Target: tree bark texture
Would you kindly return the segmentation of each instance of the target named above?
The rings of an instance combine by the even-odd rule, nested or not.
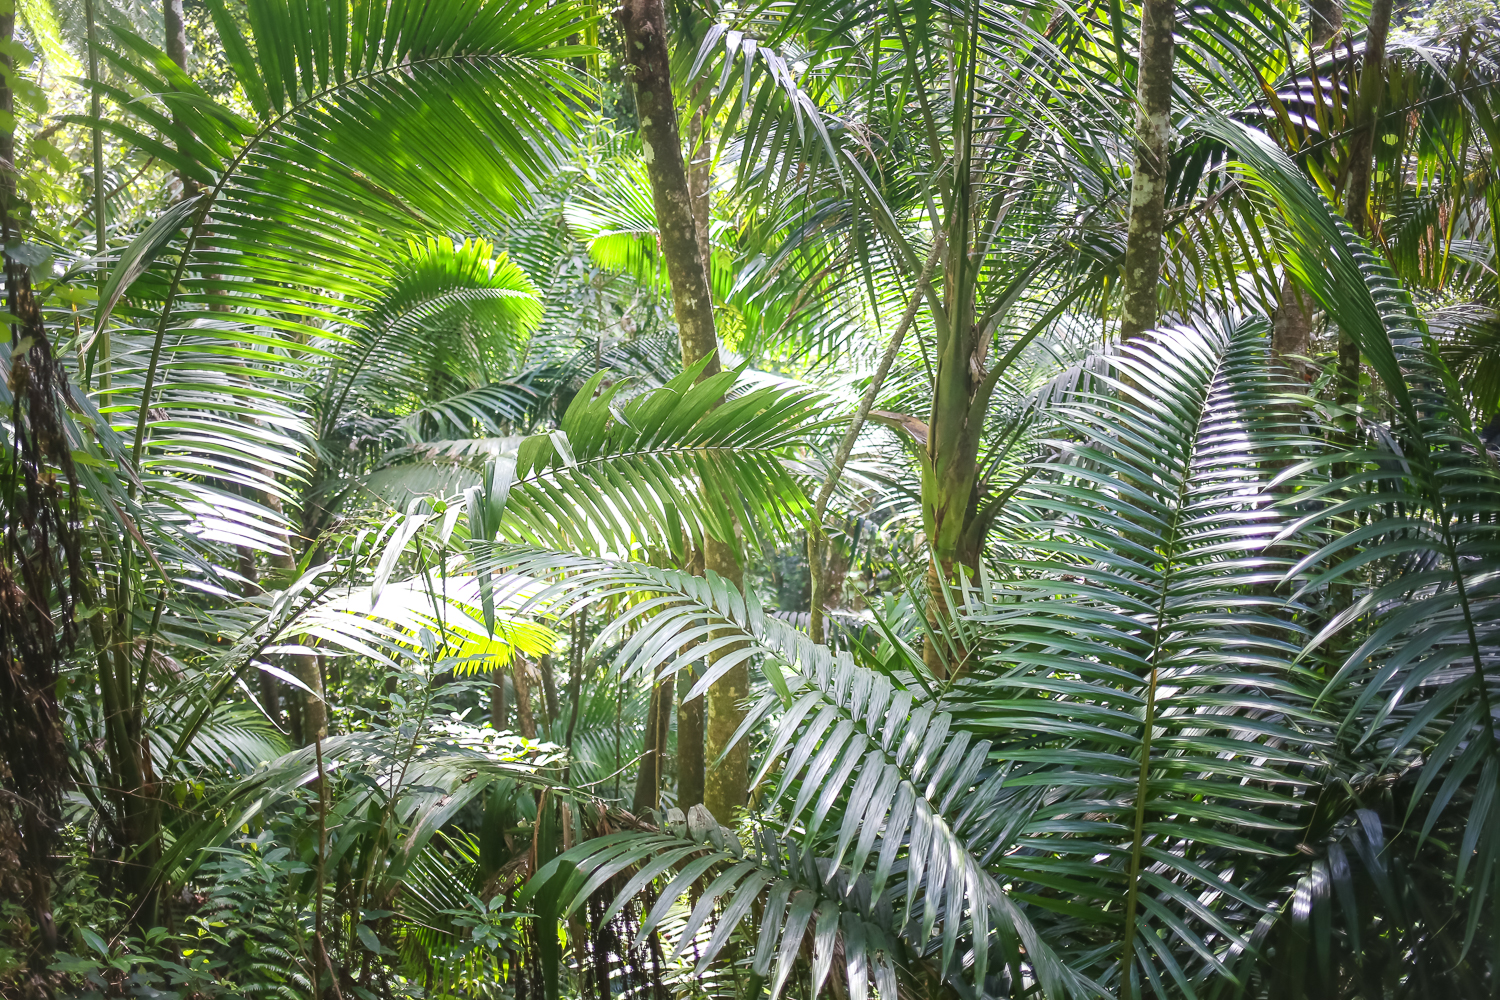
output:
[[[549,726],[556,722],[559,714],[558,692],[555,679],[553,659],[550,654],[545,654],[539,658],[538,667],[543,687],[544,703],[547,722]]]
[[[1279,302],[1273,318],[1272,349],[1277,359],[1304,381],[1311,381],[1312,373],[1309,362],[1303,359],[1309,356],[1312,323],[1311,310],[1311,298],[1299,289],[1288,272],[1283,278]]]
[[[693,804],[703,804],[706,775],[705,748],[706,700],[703,696],[686,701],[686,695],[702,675],[696,661],[680,671],[678,679],[677,734],[677,806],[686,812]],[[696,577],[704,574],[704,560],[702,551],[696,548],[692,551],[687,569]]]
[[[1342,0],[1311,0],[1309,7],[1309,28],[1311,44],[1314,49],[1321,48],[1341,31],[1343,20]]]
[[[696,202],[684,160],[670,73],[670,48],[662,0],[626,0],[617,11],[625,42],[625,56],[634,90],[657,221],[659,243],[668,271],[684,367],[708,359],[700,377],[708,377],[721,371],[708,272],[706,232],[700,241],[697,212],[701,210],[707,223],[708,164],[697,164],[701,186]],[[734,812],[745,804],[748,787],[748,748],[742,745],[725,750],[742,717],[749,686],[748,666],[741,663],[716,682],[706,696],[705,754],[709,763],[705,777],[704,803],[721,823],[732,824]],[[734,539],[704,538],[704,565],[739,588],[743,581]]]
[[[298,724],[294,729],[294,737],[303,746],[309,746],[328,736],[328,720],[322,667],[318,656],[310,653],[295,653],[290,655],[291,672],[307,689],[298,689],[299,714]],[[297,564],[290,551],[290,540],[284,540],[284,551],[271,554],[269,558],[271,565],[286,576],[289,581],[295,577]],[[263,500],[273,509],[280,513],[280,503],[268,495]]]
[[[164,52],[185,74],[188,70],[189,53],[181,0],[162,0],[162,8],[164,35]],[[192,197],[200,193],[200,184],[185,173],[177,172],[176,176],[181,186],[182,198]],[[171,118],[175,124],[181,124],[180,114],[174,105],[169,111]]]
[[[527,739],[536,739],[537,733],[531,701],[530,666],[522,657],[516,655],[512,664],[512,672],[517,714],[517,724],[520,734]]]
[[[701,674],[691,665],[679,672],[678,682],[677,733],[677,806],[685,811],[693,805],[704,803],[705,769],[705,700],[700,697],[689,701],[685,700],[686,695]]]
[[[164,53],[186,72],[188,67],[188,46],[181,0],[163,0],[162,6],[164,34]]]
[[[721,824],[733,827],[736,812],[747,803],[749,778],[749,747],[743,740],[731,747],[730,743],[744,718],[746,701],[749,696],[749,665],[742,661],[713,683],[707,693],[705,711],[705,771],[703,803]],[[705,567],[732,583],[736,589],[743,589],[743,575],[733,546],[705,536]],[[729,646],[709,656],[710,665],[730,655],[739,647]]]
[[[633,799],[632,811],[639,817],[658,806],[665,767],[673,697],[673,680],[669,678],[658,682],[653,686],[645,727],[643,752]]]
[[[12,398],[9,460],[0,470],[0,693],[0,807],[25,874],[16,880],[25,898],[18,899],[37,929],[41,950],[30,957],[33,971],[40,976],[57,941],[50,904],[51,878],[63,781],[67,781],[67,757],[56,694],[59,666],[76,637],[76,607],[86,588],[78,534],[78,485],[61,413],[66,379],[56,362],[27,266],[6,256],[4,266],[7,310],[11,315],[9,388]],[[0,178],[0,229],[7,247],[22,234],[21,209],[14,173],[8,169]],[[14,132],[0,130],[0,163],[15,163]],[[0,83],[0,110],[14,114],[14,101],[8,75]],[[0,14],[0,41],[14,42],[15,14]],[[12,58],[0,51],[0,64],[6,74],[16,72]]]
[[[707,87],[700,87],[702,94],[695,89],[696,105],[690,127],[688,143],[687,180],[694,221],[697,247],[710,293],[712,288],[711,226],[712,138],[707,122],[708,108]]]
[[[1163,253],[1165,194],[1170,150],[1175,11],[1174,0],[1143,0],[1136,98],[1135,138],[1125,260],[1121,296],[1121,341],[1131,340],[1156,325],[1158,317],[1158,295]]]
[[[617,11],[625,39],[625,57],[634,89],[648,174],[652,189],[661,251],[669,272],[674,313],[685,368],[709,356],[704,378],[720,371],[712,298],[704,259],[701,254],[692,194],[685,167],[670,76],[670,52],[662,0],[626,0]]]

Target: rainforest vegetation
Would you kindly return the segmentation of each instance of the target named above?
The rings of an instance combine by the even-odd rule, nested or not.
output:
[[[622,1000],[842,1000],[1476,998],[1500,995],[1500,17],[1492,0],[599,0],[0,0],[0,211],[7,334],[0,337],[0,997]]]

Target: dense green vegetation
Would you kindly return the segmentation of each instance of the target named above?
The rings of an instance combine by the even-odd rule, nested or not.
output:
[[[731,998],[1488,997],[1500,989],[1500,163],[1500,10],[1484,2],[857,0],[597,5],[579,0],[27,0],[0,16],[0,206],[8,331],[0,354],[0,997]]]

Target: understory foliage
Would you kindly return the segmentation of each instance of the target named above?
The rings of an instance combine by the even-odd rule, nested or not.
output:
[[[0,997],[577,998],[1111,998],[1484,997],[1500,989],[1500,257],[1500,23],[1473,5],[1238,2],[1179,7],[1156,328],[1121,338],[1143,5],[1021,2],[671,4],[665,14],[676,108],[637,107],[621,17],[575,0],[27,2],[0,18],[0,213],[9,338],[0,338]],[[657,222],[662,163],[637,130],[677,114],[685,184],[720,350],[686,365],[677,321],[683,270]],[[742,762],[749,755],[748,795],[724,809],[705,789]]]

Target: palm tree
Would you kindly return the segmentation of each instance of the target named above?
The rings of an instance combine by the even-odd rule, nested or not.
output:
[[[56,693],[57,714],[3,714],[9,786],[65,758],[77,792],[40,785],[127,884],[109,935],[91,938],[63,911],[60,968],[151,976],[159,906],[203,931],[171,975],[184,990],[220,974],[238,988],[352,996],[417,984],[429,995],[781,991],[1063,996],[1476,995],[1492,981],[1497,600],[1496,467],[1482,426],[1492,410],[1493,54],[1466,26],[1390,32],[1380,59],[1346,39],[1305,53],[1284,10],[1253,3],[1179,12],[1169,145],[1138,152],[1135,98],[1164,81],[1136,39],[1162,6],[808,4],[683,16],[674,71],[663,7],[632,4],[622,14],[644,146],[584,111],[585,11],[520,0],[409,10],[208,7],[244,101],[209,90],[118,17],[96,28],[93,96],[114,115],[76,120],[199,186],[104,246],[116,254],[93,311],[76,287],[99,263],[64,246],[55,287],[6,262],[16,344],[5,362],[6,567],[47,600],[4,603],[0,653],[26,652],[25,691]],[[842,525],[887,518],[888,593],[826,636],[819,621]],[[1337,400],[1338,362],[1309,383],[1284,338],[1300,298],[1309,354],[1343,337],[1370,368],[1357,413]],[[811,636],[756,586],[755,566],[808,544]],[[706,796],[693,786],[694,707],[707,701],[731,780]],[[291,741],[255,674],[300,691]],[[510,690],[521,731],[478,723],[483,699]],[[1130,192],[1161,181],[1156,235]],[[1160,244],[1160,275],[1129,262]]]
[[[1391,863],[1371,853],[1403,820],[1382,817],[1364,790],[1374,774],[1409,783],[1410,807],[1427,831],[1444,824],[1460,787],[1489,788],[1485,667],[1499,638],[1491,622],[1494,478],[1457,399],[1433,379],[1438,356],[1411,333],[1413,316],[1383,270],[1269,143],[1226,124],[1215,133],[1244,152],[1244,169],[1278,206],[1290,262],[1331,315],[1361,317],[1362,347],[1413,406],[1389,430],[1411,464],[1393,465],[1378,438],[1354,456],[1307,434],[1309,411],[1286,411],[1287,374],[1273,363],[1266,321],[1163,332],[1118,349],[1047,413],[1062,444],[1016,497],[1029,510],[993,578],[951,594],[952,630],[933,638],[972,661],[958,681],[937,675],[893,635],[895,660],[827,650],[732,594],[718,595],[679,574],[618,565],[569,566],[577,593],[632,584],[673,598],[635,641],[637,667],[672,664],[680,631],[711,615],[758,648],[768,686],[752,714],[771,726],[748,855],[713,828],[620,834],[580,846],[537,874],[531,891],[552,894],[564,911],[617,884],[610,914],[653,879],[663,887],[641,926],[648,932],[694,882],[711,875],[680,935],[680,952],[712,912],[721,912],[698,968],[723,951],[737,923],[759,913],[738,960],[780,989],[810,934],[815,984],[841,950],[851,993],[938,981],[1004,993],[1034,981],[1046,995],[1200,992],[1238,983],[1272,991],[1299,973],[1276,967],[1291,956],[1356,979],[1385,945],[1360,950],[1358,903],[1317,903],[1339,933],[1337,951],[1293,947],[1309,928],[1304,898],[1322,900],[1350,879],[1350,847],[1359,852],[1358,877],[1388,893]],[[1339,525],[1350,509],[1328,469],[1353,461],[1374,486],[1360,503],[1368,527],[1352,536]],[[1471,828],[1450,858],[1457,887],[1486,861],[1488,822]],[[1446,939],[1423,937],[1429,916],[1408,913],[1395,933],[1428,964]],[[1317,610],[1332,582],[1356,581],[1364,594],[1354,609],[1331,621]],[[1337,652],[1322,651],[1358,619],[1361,639]],[[1423,964],[1458,985],[1479,971]],[[1291,584],[1293,599],[1266,589]]]
[[[294,485],[311,471],[297,440],[310,432],[296,404],[324,338],[362,312],[398,305],[400,275],[423,281],[407,241],[504,217],[529,179],[542,176],[573,121],[570,110],[581,89],[566,61],[573,10],[503,2],[406,27],[395,11],[387,22],[320,22],[315,39],[301,46],[298,10],[252,20],[250,40],[222,5],[211,5],[227,58],[244,90],[252,118],[213,100],[169,59],[123,23],[110,22],[108,59],[130,82],[119,88],[98,80],[92,87],[122,113],[98,127],[150,153],[201,187],[202,193],[174,204],[121,252],[79,350],[105,348],[94,363],[103,418],[90,426],[97,466],[87,486],[99,524],[90,537],[98,572],[81,586],[102,689],[106,694],[105,723],[122,728],[107,742],[109,780],[125,819],[114,825],[136,878],[135,892],[148,899],[160,831],[153,772],[164,773],[172,760],[151,761],[138,737],[150,708],[130,656],[140,636],[149,655],[163,623],[198,621],[187,630],[215,641],[222,626],[179,597],[171,577],[183,567],[222,593],[236,588],[220,546],[238,545],[269,552],[290,570],[295,532],[285,512],[300,500]],[[314,738],[324,730],[323,683],[315,656],[294,657],[305,698],[305,730]],[[446,142],[417,144],[411,138],[440,117]],[[209,690],[221,693],[238,665],[225,664]],[[154,922],[150,902],[138,911],[142,927]],[[502,267],[500,280],[518,288],[516,275]],[[402,317],[376,315],[398,327]]]

